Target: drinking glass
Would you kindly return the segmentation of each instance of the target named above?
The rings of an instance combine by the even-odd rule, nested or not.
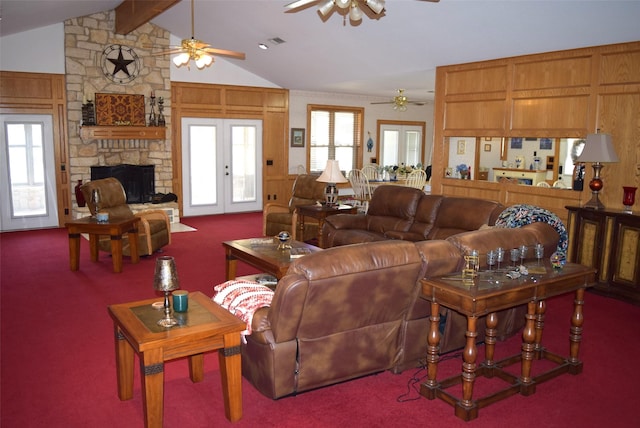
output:
[[[522,245],[519,247],[520,257],[520,265],[523,265],[526,258],[527,251],[528,249],[526,245]]]
[[[544,254],[544,247],[541,243],[537,243],[535,247],[535,256],[537,260],[537,264],[539,265],[542,258]]]
[[[496,257],[497,265],[497,269],[500,270],[500,265],[504,260],[505,251],[504,248],[500,247],[499,247],[495,250],[496,252]]]
[[[518,248],[514,248],[510,250],[510,259],[513,265],[513,267],[516,267],[516,263],[517,263],[520,257],[520,251]]]
[[[487,254],[487,260],[488,270],[492,272],[492,267],[496,264],[497,260],[497,252],[494,250],[489,250]]]
[[[473,271],[478,271],[479,269],[479,254],[478,250],[472,250],[470,254],[471,258],[470,260],[470,264],[469,268],[475,270]]]

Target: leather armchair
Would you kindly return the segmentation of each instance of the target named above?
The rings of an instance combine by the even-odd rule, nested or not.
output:
[[[299,237],[297,214],[295,208],[298,206],[311,205],[324,200],[324,184],[316,181],[317,175],[301,174],[296,179],[293,185],[292,196],[287,206],[275,203],[266,204],[264,208],[263,221],[263,232],[264,236],[274,236],[283,231],[287,231],[291,234],[292,238],[301,241],[306,241],[314,238],[318,236],[318,222],[311,219],[305,221],[305,225],[304,236]]]
[[[80,187],[92,215],[96,214],[96,208],[91,196],[94,189],[98,189],[100,199],[99,204],[100,212],[107,212],[110,218],[128,218],[134,216],[140,217],[138,252],[140,256],[150,255],[167,245],[171,243],[170,223],[167,213],[162,210],[147,210],[134,214],[126,202],[126,194],[122,185],[116,178],[107,178],[88,182]],[[98,245],[101,251],[110,252],[110,237],[100,237]],[[130,256],[130,248],[126,234],[123,238],[123,254]]]

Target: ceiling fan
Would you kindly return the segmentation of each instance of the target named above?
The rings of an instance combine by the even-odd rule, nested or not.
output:
[[[402,112],[407,110],[407,105],[424,105],[428,102],[424,101],[413,101],[408,99],[406,95],[404,95],[404,89],[398,89],[398,95],[395,96],[392,101],[384,102],[373,102],[370,104],[393,104],[394,109]]]
[[[349,9],[348,13],[349,17],[352,21],[360,21],[362,18],[362,4],[366,5],[374,14],[379,15],[383,13],[385,9],[385,0],[297,0],[286,5],[287,12],[292,11],[294,12],[298,9],[314,4],[319,3],[318,11],[324,18],[335,6],[340,9],[344,10]],[[439,0],[419,0],[417,1],[439,2]]]
[[[173,59],[174,64],[178,67],[188,64],[193,59],[198,69],[202,69],[209,66],[214,62],[214,58],[212,54],[245,60],[244,53],[210,47],[212,46],[194,37],[194,0],[191,0],[191,38],[182,40],[180,46],[175,46],[167,50],[151,55],[165,55],[178,54]]]

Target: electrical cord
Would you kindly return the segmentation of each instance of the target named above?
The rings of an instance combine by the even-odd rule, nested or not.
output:
[[[409,379],[407,383],[407,391],[397,397],[396,402],[405,402],[414,401],[423,397],[420,394],[420,385],[427,376],[426,360],[421,360],[421,367],[419,367]],[[462,352],[457,352],[440,357],[439,362],[462,357]],[[412,391],[416,392],[418,396],[412,397]]]

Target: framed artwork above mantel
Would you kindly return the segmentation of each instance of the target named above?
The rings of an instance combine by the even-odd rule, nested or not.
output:
[[[144,95],[96,93],[95,96],[96,122],[97,126],[145,126],[145,104]]]

